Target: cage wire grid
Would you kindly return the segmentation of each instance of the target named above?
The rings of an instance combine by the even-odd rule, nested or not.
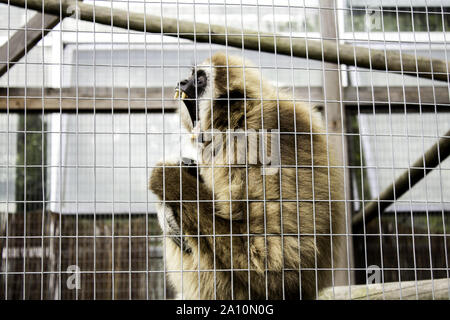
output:
[[[0,144],[3,152],[0,156],[0,299],[129,299],[242,298],[291,299],[305,296],[305,283],[314,278],[313,299],[450,299],[448,245],[450,164],[449,160],[450,84],[441,78],[448,75],[447,39],[450,22],[450,4],[443,0],[316,0],[162,1],[85,1],[56,14],[45,6],[45,15],[38,15],[43,2],[10,0],[0,3]],[[297,112],[293,112],[293,131],[277,131],[278,153],[282,154],[281,137],[293,136],[294,150],[310,150],[311,164],[302,163],[296,151],[292,164],[278,164],[277,170],[295,170],[292,199],[271,196],[268,186],[285,190],[284,174],[261,176],[260,186],[252,180],[250,164],[234,164],[229,148],[225,163],[200,163],[203,151],[183,124],[183,96],[171,97],[181,82],[192,73],[196,84],[202,67],[210,76],[225,68],[227,89],[234,69],[243,69],[243,97],[234,99],[228,91],[225,98],[199,97],[199,104],[208,102],[212,124],[217,101],[224,99],[229,139],[234,105],[240,102],[246,115],[251,105],[273,105],[278,125],[284,120],[280,108],[288,102],[295,111],[305,105],[318,111],[324,124],[324,132],[312,132],[314,115],[308,112],[308,130],[297,128]],[[302,240],[312,238],[315,247],[322,237],[329,239],[330,265],[322,268],[321,256],[314,250],[311,266],[291,267],[285,246],[290,237],[296,238],[295,255],[302,257]],[[190,167],[180,159],[196,159],[195,199],[170,200],[166,176],[174,166],[180,173],[179,194],[184,195],[182,173]],[[209,203],[214,213],[229,204],[229,234],[220,234],[222,219],[212,214],[212,233],[187,233],[183,221],[193,215],[201,227],[202,209]],[[262,236],[262,272],[255,279],[251,243]],[[151,175],[162,167],[162,210],[157,212],[161,200],[148,189]],[[328,232],[316,232],[316,211],[327,203]],[[311,202],[312,231],[301,231],[301,207]],[[78,10],[105,11],[115,18],[105,24],[100,15],[87,22]],[[249,213],[262,202],[262,232],[255,232]],[[244,171],[242,198],[233,198],[233,173]],[[301,199],[303,171],[311,170],[311,198]],[[315,139],[325,138],[325,163],[315,164]],[[316,174],[326,169],[326,198],[316,195]],[[233,219],[233,206],[242,203],[247,213],[241,222],[247,227],[243,230]],[[332,203],[342,204],[340,231],[334,230]],[[263,77],[256,88],[246,88],[246,76],[255,70]],[[169,232],[171,222],[164,218],[179,211],[179,235]],[[200,64],[218,52],[225,53],[225,65]],[[291,203],[296,208],[295,231],[285,229]],[[282,263],[275,282],[270,257],[279,254]],[[368,68],[359,67],[360,48],[368,48]],[[352,45],[353,63],[337,52],[347,45]],[[223,179],[229,185],[225,198],[216,187],[216,179]],[[391,51],[399,52],[399,69],[390,70]],[[333,186],[330,173],[340,170],[343,174],[338,186]],[[230,260],[223,265],[220,246],[229,246]],[[294,46],[305,38],[305,56],[299,57]],[[250,36],[258,39],[256,50],[245,49]],[[279,212],[279,230],[269,223],[274,212]],[[195,243],[194,256],[184,253],[185,243]],[[275,89],[275,96],[268,99],[263,95],[268,84]],[[201,198],[208,178],[212,199]],[[331,274],[326,288],[318,279],[325,271]],[[233,55],[254,64],[232,65]],[[149,23],[156,16],[160,17],[158,34]],[[382,69],[370,56],[383,53]],[[415,73],[407,68],[408,56],[414,56]],[[266,37],[274,40],[272,53],[264,47]],[[310,146],[301,146],[297,139],[308,135]],[[141,14],[143,32],[137,31],[136,14]],[[245,116],[242,125],[247,138],[251,129]],[[260,108],[261,128],[265,128],[266,111]],[[342,199],[333,199],[336,188],[343,188]],[[314,55],[315,41],[319,41],[322,56]],[[202,243],[210,240],[212,259]],[[260,188],[261,198],[250,197],[255,188]],[[215,177],[219,169],[227,169],[225,177]],[[172,245],[178,237],[181,244],[175,253]],[[120,12],[127,28],[117,24]],[[243,239],[244,249],[237,247],[235,239]],[[429,62],[429,69],[424,70],[422,56]],[[211,177],[200,174],[211,167]],[[250,96],[255,89],[262,93],[255,98]],[[263,157],[269,147],[261,143]],[[190,21],[193,29],[187,29],[184,21]],[[169,20],[175,25],[165,32]],[[289,50],[281,48],[286,38]],[[241,253],[244,264],[234,257]],[[292,283],[293,273],[298,274],[296,283]],[[335,249],[332,241],[343,243]],[[245,158],[250,153],[245,142]],[[171,268],[177,258],[179,268]],[[279,238],[279,249],[272,244]],[[336,54],[335,64],[328,59]],[[233,40],[240,36],[240,46]]]

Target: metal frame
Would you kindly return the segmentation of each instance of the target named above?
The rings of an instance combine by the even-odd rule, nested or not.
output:
[[[439,80],[448,81],[448,63],[442,60],[423,58],[407,55],[400,52],[388,52],[385,38],[383,51],[345,45],[336,45],[340,39],[336,30],[323,33],[322,38],[331,38],[335,41],[325,40],[321,43],[297,38],[295,44],[286,45],[285,37],[278,35],[257,36],[258,48],[262,51],[275,52],[281,54],[288,54],[329,62],[394,72]],[[6,89],[6,93],[0,91],[0,111],[15,112],[75,112],[130,112],[173,111],[176,106],[175,101],[171,103],[166,90],[162,90],[164,96],[156,101],[167,100],[162,108],[148,99],[149,90],[141,89],[136,96],[131,97],[130,90],[100,90],[96,87],[92,93],[88,88],[85,92],[78,87],[69,89],[42,92],[25,89],[25,94],[18,89]],[[416,88],[376,89],[372,86],[367,88],[337,88],[337,92],[322,92],[321,88],[307,88],[308,93],[315,92],[316,98],[312,99],[310,94],[308,101],[325,104],[326,111],[335,122],[339,119],[335,109],[328,108],[333,105],[341,105],[341,117],[345,114],[345,109],[357,108],[359,113],[364,105],[370,106],[375,102],[385,101],[390,111],[392,104],[423,106],[427,104],[437,112],[437,107],[450,105],[450,100],[447,87]],[[413,187],[417,182],[441,163],[450,153],[450,130],[439,141],[421,157],[391,185],[352,219],[353,227],[360,228],[363,222],[368,223],[399,197]],[[0,76],[22,57],[67,14],[61,11],[76,2],[63,2],[60,8],[59,1],[47,0],[45,4],[36,0],[21,1],[9,0],[10,4],[32,8],[41,8],[58,15],[40,14],[31,19],[23,29],[12,36],[9,42],[0,48]],[[157,26],[145,22],[150,19],[144,15],[132,15],[138,22],[132,21],[128,10],[125,22],[128,29],[159,33],[203,41],[223,43],[241,48],[255,49],[255,36],[234,35],[235,30],[222,30],[215,26],[208,26],[207,38],[203,35],[205,26],[198,24],[191,26],[180,22],[161,19]],[[80,18],[84,20],[124,27],[124,21],[119,17],[124,12],[110,8],[106,10],[86,4],[76,3],[80,10]],[[337,79],[341,82],[339,68],[335,68],[325,87],[331,88],[330,83]],[[341,118],[342,129],[329,132],[341,133],[343,141],[345,135],[342,130],[346,122]],[[186,29],[173,31],[173,23]],[[115,104],[116,100],[121,99],[121,103]],[[345,151],[345,141],[341,142]],[[131,228],[129,239],[131,247]],[[414,41],[414,50],[418,49]],[[411,94],[404,94],[409,90]],[[357,103],[356,107],[350,103]],[[416,295],[418,295],[416,282]],[[216,33],[213,38],[212,32]],[[147,102],[142,106],[143,101]]]

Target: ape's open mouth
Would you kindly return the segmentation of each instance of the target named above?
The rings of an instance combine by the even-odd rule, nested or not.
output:
[[[178,86],[175,90],[174,99],[176,99],[181,98],[187,109],[192,122],[192,126],[194,127],[196,123],[197,120],[199,119],[196,106],[196,99],[191,97],[184,91],[179,87]]]
[[[180,91],[181,93],[181,99],[184,100],[187,96],[187,94],[178,87],[175,90],[174,99],[178,99],[180,96]]]
[[[196,73],[194,69],[191,76],[187,79],[183,80],[177,85],[175,93],[175,99],[181,98],[186,106],[188,110],[192,123],[192,126],[195,127],[196,123],[199,119],[198,104],[197,102],[203,95],[207,85],[207,77],[205,71],[199,69]]]

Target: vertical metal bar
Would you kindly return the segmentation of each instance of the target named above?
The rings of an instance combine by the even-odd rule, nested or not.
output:
[[[93,295],[95,301],[97,298],[97,278],[96,280],[97,272],[97,226],[97,156],[95,151],[94,154],[94,161],[93,165],[94,177],[94,206],[93,229],[93,239],[94,237],[93,249]],[[98,150],[97,149],[97,132],[96,128],[97,124],[97,117],[95,105],[95,86],[96,88],[95,67],[94,69],[94,103],[93,116],[94,120],[93,123],[94,127],[93,129],[94,147],[94,151]],[[95,25],[95,7],[93,8],[94,12],[94,27]],[[95,56],[95,35],[94,37],[94,58]],[[77,57],[78,55],[78,40],[77,42]],[[77,28],[77,41],[78,39],[78,26]],[[76,67],[78,77],[78,66],[77,69]],[[94,62],[95,65],[95,59]]]
[[[197,259],[198,267],[197,273],[198,281],[198,299],[201,299],[201,272],[200,270],[202,266],[200,256],[201,258],[200,241],[200,223],[201,225],[200,217],[199,188],[199,170],[197,170],[196,174],[197,182],[196,180],[197,203],[197,239],[198,261]],[[194,79],[197,84],[197,72],[196,67],[198,63],[197,50],[196,33],[197,35],[196,26],[196,7],[194,4],[193,8],[194,36],[193,44],[194,42]],[[199,158],[200,151],[198,147],[197,148],[198,141],[195,141],[196,153],[197,158]],[[200,112],[199,107],[199,102],[196,102],[196,110],[197,116]],[[195,96],[199,97],[197,89],[197,86],[195,86]],[[197,124],[193,123],[193,127]],[[180,147],[181,150],[181,144]]]
[[[246,79],[245,56],[244,36],[243,11],[243,2],[244,1],[240,0],[240,4],[241,26],[242,46],[241,53],[243,64],[243,73],[244,95],[243,101],[244,105],[244,121],[245,143],[246,164],[245,169],[246,169],[245,182],[245,194],[247,218],[246,217],[247,229],[247,260],[248,274],[247,278],[248,284],[248,299],[251,300],[251,275],[250,252],[250,214],[249,195],[248,186],[249,182],[248,175],[249,160],[248,153],[248,141],[247,106],[247,96]]]
[[[96,39],[96,30],[95,9],[96,11],[95,2],[97,0],[94,0],[93,15],[93,78],[94,82],[93,89],[93,96],[94,100],[93,107],[94,127],[93,131],[94,139],[94,271],[94,297],[97,298],[97,285],[96,281],[97,261],[97,244],[96,240],[97,232],[97,224],[96,219],[97,209],[96,205],[97,201],[97,182],[96,178],[97,166],[97,143],[97,132],[96,128],[97,124],[96,101],[97,78],[96,73],[97,58]]]
[[[392,181],[395,182],[395,169],[394,146],[392,128],[392,115],[390,93],[390,88],[389,75],[388,68],[386,68],[385,77],[386,75],[386,83],[388,102],[389,127],[389,132],[390,138],[391,146],[392,176]],[[394,219],[395,231],[396,251],[397,257],[398,275],[398,279],[401,283],[401,270],[400,257],[398,231],[398,217],[397,208],[394,203]],[[386,53],[386,41],[384,23],[384,17],[383,12],[380,12],[381,18],[381,24],[383,40],[384,49]],[[402,289],[400,285],[399,291],[400,299],[402,299]],[[387,60],[385,57],[385,62],[387,66]],[[401,44],[400,49],[401,51]]]
[[[111,262],[112,274],[111,299],[115,301],[116,295],[115,280],[116,282],[115,273],[115,221],[115,155],[114,138],[115,132],[114,109],[114,98],[115,100],[114,87],[115,80],[114,73],[114,61],[113,63],[114,55],[113,56],[114,48],[114,41],[113,24],[113,20],[111,19],[110,33],[111,39],[110,67],[111,69],[111,134],[112,156],[112,186],[113,184],[112,193],[112,218],[111,245],[112,249]],[[112,0],[110,8],[110,13],[112,17],[113,11],[113,7],[114,3]]]
[[[229,201],[230,231],[230,265],[231,273],[230,271],[231,283],[231,299],[234,300],[234,285],[233,262],[233,244],[232,240],[233,236],[233,227],[232,229],[233,215],[232,208],[233,202],[232,195],[231,168],[231,150],[229,144],[227,153],[228,157],[228,177],[229,197]],[[227,11],[227,7],[226,2],[224,2],[225,32],[225,50],[226,56],[227,88],[229,88],[230,77],[229,64],[228,39]],[[230,136],[231,127],[230,126],[231,121],[230,108],[229,93],[227,90],[227,111],[228,129],[227,133],[228,137],[227,141],[231,141]]]
[[[45,215],[46,207],[45,202],[46,198],[45,191],[45,159],[44,155],[45,151],[44,141],[45,136],[44,131],[45,116],[44,111],[44,97],[45,75],[45,70],[42,71],[42,79],[41,96],[42,94],[41,107],[42,110],[41,115],[41,166],[42,188],[42,198],[41,237],[41,265],[40,288],[40,297],[42,301],[44,298],[44,263],[45,249],[44,251]],[[41,35],[43,44],[42,47],[42,58],[45,62],[44,30],[45,26],[44,21],[44,15],[41,15],[41,19],[42,24]],[[44,14],[44,7],[42,7],[42,11]]]
[[[389,132],[391,145],[392,177],[392,182],[396,181],[395,180],[395,169],[396,167],[394,153],[394,143],[392,123],[392,116],[390,92],[390,87],[391,87],[389,79],[389,73],[387,67],[385,75],[386,76],[388,104],[389,126]],[[402,281],[401,272],[400,253],[399,242],[398,217],[397,206],[394,202],[394,217],[395,233],[396,249],[398,272],[398,281],[400,282]],[[383,44],[386,51],[386,41],[384,25],[384,16],[381,12],[381,23],[383,38]],[[400,299],[402,299],[403,295],[401,285],[399,289]],[[385,59],[386,65],[387,63],[387,59]]]
[[[345,225],[345,229],[346,251],[344,256],[347,267],[347,280],[342,272],[338,278],[332,280],[343,283],[347,282],[349,286],[354,282],[354,273],[353,268],[354,266],[352,233],[351,222],[351,211],[348,206],[348,199],[351,199],[350,177],[350,173],[348,168],[345,167],[348,165],[348,155],[346,135],[347,133],[345,107],[343,103],[343,95],[342,91],[343,83],[343,75],[339,55],[336,67],[334,73],[338,81],[335,89],[336,99],[339,104],[335,106],[336,110],[330,115],[336,118],[336,126],[331,126],[336,135],[336,140],[340,140],[341,155],[338,152],[339,160],[343,162],[337,166],[342,165],[342,170],[344,171],[343,178],[344,199],[340,199],[337,201],[344,201],[345,217],[344,221]],[[339,19],[343,17],[338,14],[338,9],[335,2],[333,8],[332,20],[334,20],[334,34],[336,39],[337,53],[341,43],[340,39],[341,30],[339,30]],[[336,263],[338,268],[345,261],[334,261],[334,255],[333,236],[330,236],[331,242],[331,263],[333,268]],[[332,229],[331,201],[330,199],[330,233],[333,234],[337,231]],[[331,199],[331,194],[330,167],[328,171],[329,197]]]
[[[327,162],[328,170],[327,174],[330,175],[329,169],[330,165],[329,153],[330,147],[329,149],[330,142],[329,123],[331,116],[329,116],[330,111],[329,104],[331,104],[328,100],[337,100],[338,96],[328,96],[333,95],[335,89],[340,90],[339,86],[336,89],[336,78],[334,72],[332,78],[331,82],[326,74],[331,72],[328,69],[333,69],[335,65],[325,63],[325,59],[322,59],[322,78],[324,102],[325,129],[326,141]],[[334,35],[327,30],[330,17],[327,10],[329,10],[331,3],[327,0],[320,0],[318,8],[319,14],[319,21],[320,39],[325,39]],[[312,115],[310,115],[311,147],[312,184],[313,193],[313,221],[314,245],[317,246],[316,216],[315,195],[314,152],[314,134],[312,128]],[[314,256],[314,263],[316,286],[316,298],[318,298],[318,263],[317,252],[315,249]],[[331,200],[331,193],[330,186],[328,183],[328,196]],[[322,52],[324,52],[323,43],[322,45]],[[333,110],[337,105],[333,105]],[[331,209],[331,202],[330,204],[330,211]]]
[[[144,14],[144,29],[145,27],[143,38],[144,36],[144,79],[145,83],[144,87],[144,99],[145,109],[144,113],[145,121],[145,172],[146,182],[148,183],[149,179],[148,170],[149,172],[148,163],[148,116],[147,93],[148,79],[147,74],[148,66],[147,37],[146,32],[147,22],[146,18],[147,16],[147,12],[146,1],[143,2]],[[145,263],[146,269],[145,276],[146,286],[145,284],[146,292],[146,300],[149,300],[149,235],[149,214],[148,205],[149,201],[148,192],[146,194],[145,226],[145,257],[146,261]],[[162,12],[161,15],[162,18]]]
[[[443,236],[445,259],[446,273],[448,281],[448,294],[450,300],[450,280],[449,271],[448,256],[447,239],[447,235],[445,222],[444,201],[443,195],[444,195],[443,189],[441,161],[440,152],[439,148],[436,150],[438,151],[439,165],[439,182],[441,193],[442,216],[443,230]],[[447,71],[448,73],[449,69],[448,56],[447,49],[447,40],[445,26],[445,21],[444,17],[445,13],[444,8],[444,0],[441,0],[441,16],[442,30],[444,38],[444,48]],[[449,89],[449,95],[450,93],[450,82],[446,85]],[[437,113],[435,109],[436,120],[437,122]],[[439,133],[437,138],[439,140]]]
[[[131,220],[131,181],[132,177],[131,172],[131,111],[130,107],[131,73],[130,71],[131,67],[130,54],[131,56],[130,45],[130,28],[129,30],[130,19],[129,15],[130,11],[129,1],[127,1],[127,23],[128,27],[127,32],[127,45],[128,59],[127,63],[128,73],[127,103],[128,109],[128,176],[129,174],[128,187],[128,283],[129,299],[132,300],[132,287],[131,285],[132,279],[131,275],[132,271],[132,261],[131,257],[132,245],[131,241],[132,237]]]
[[[283,200],[282,191],[282,173],[281,150],[281,132],[280,109],[279,102],[280,104],[279,92],[280,84],[279,86],[278,67],[276,36],[274,37],[274,50],[275,60],[276,82],[276,89],[277,109],[278,135],[277,139],[279,160],[280,165],[279,172],[279,194],[280,200],[279,204],[280,214],[280,236],[281,244],[282,262],[281,279],[282,295],[283,301],[285,298],[285,273],[284,240],[284,232],[283,213],[282,198]],[[277,30],[276,26],[275,13],[275,5],[274,0],[272,0],[272,14],[273,30],[275,36],[276,34]],[[270,135],[270,141],[274,141],[272,139],[273,130]],[[273,148],[271,148],[271,153],[274,153]]]
[[[79,164],[78,160],[79,156],[79,151],[78,147],[79,143],[79,133],[78,129],[79,123],[79,116],[78,112],[79,102],[79,60],[78,47],[79,49],[78,19],[76,19],[76,45],[75,78],[75,91],[76,101],[75,99],[76,107],[76,111],[75,115],[76,119],[76,157],[76,177],[75,181],[76,185],[76,215],[75,219],[76,227],[75,225],[76,231],[76,249],[75,247],[76,255],[76,265],[78,268],[78,242],[79,232],[78,228],[79,218],[79,192],[78,187],[79,179],[78,181],[79,169]],[[94,63],[94,92],[96,84],[95,79],[95,22],[94,25]],[[76,285],[75,292],[76,300],[78,300],[78,285]],[[95,92],[94,95],[94,115],[95,113]],[[96,149],[94,149],[95,154]],[[95,225],[94,228],[95,231]]]
[[[167,258],[166,231],[166,219],[164,219],[163,237],[164,253],[163,261],[164,265],[164,299],[166,299],[166,290],[167,286],[166,281],[167,275],[166,256]],[[180,248],[181,260],[181,270],[175,270],[171,272],[181,272],[181,293],[179,298],[183,299],[184,297],[183,286],[184,282],[183,275],[183,255],[182,248]],[[178,79],[181,80],[180,67],[181,63],[180,62],[180,39],[181,38],[177,37],[177,63]],[[162,109],[163,127],[162,133],[163,145],[163,161],[165,164],[165,108]],[[180,27],[179,23],[180,17],[180,7],[179,0],[177,0],[176,5],[177,31],[177,35],[181,34],[180,33]],[[182,128],[182,124],[181,111],[179,114],[179,146],[180,144],[179,155],[181,159],[181,151],[182,137],[181,132]],[[183,230],[182,224],[183,220],[183,213],[182,206],[180,200],[180,231],[181,243],[183,243],[183,236],[182,238]],[[165,171],[163,167],[163,198],[165,201]],[[162,85],[161,92],[162,98],[164,103],[164,89]],[[178,100],[179,107],[181,107],[181,96]],[[161,40],[163,37],[163,33],[161,30]],[[180,186],[181,184],[181,170],[180,172]],[[164,79],[164,71],[163,73],[163,81]],[[165,213],[165,206],[164,208],[164,215]],[[161,24],[162,26],[162,19]]]
[[[381,220],[381,213],[378,209],[378,213],[379,221],[378,219],[379,236],[380,252],[382,291],[383,299],[385,298],[384,277],[384,266],[383,243],[383,234]],[[376,102],[374,90],[374,84],[372,64],[372,56],[369,50],[370,72],[369,71],[370,79],[370,86],[372,97],[371,101],[372,107],[372,113],[373,119],[376,119]],[[380,184],[378,172],[379,168],[378,154],[377,133],[377,128],[376,121],[374,121],[374,132],[372,135],[374,138],[375,143],[374,144],[375,167],[376,185],[378,189]],[[370,50],[371,44],[370,31],[367,29],[367,45]],[[377,201],[380,202],[380,195],[377,189]]]
[[[180,186],[180,201],[179,205],[180,213],[180,230],[181,244],[184,244],[183,231],[183,221],[182,190],[182,163],[180,162],[179,166],[180,178],[179,182]],[[163,141],[163,162],[165,163],[166,156],[165,141],[166,136],[165,121],[165,113],[164,86],[162,86],[162,91],[161,91],[163,106],[163,115],[162,113],[163,123],[162,133]],[[184,299],[184,266],[183,262],[184,258],[182,247],[180,245],[181,266],[181,270],[168,270],[170,272],[176,272],[181,273],[181,293],[179,298]],[[167,256],[166,245],[167,240],[166,227],[164,227],[164,239],[165,253],[166,255],[164,261],[165,268],[164,275],[165,286],[167,289],[166,281],[167,275],[167,266],[165,260]],[[177,54],[178,62],[177,66],[178,72],[178,78],[181,79],[180,74],[180,58],[181,48],[180,39],[178,36],[177,41],[178,56]],[[181,150],[182,141],[181,126],[181,111],[179,114],[179,158],[181,159],[182,155]],[[180,27],[179,23],[180,11],[180,5],[179,0],[177,0],[176,6],[177,10],[177,34],[180,34]],[[165,172],[163,167],[163,197],[165,201],[165,192],[166,188],[165,179]],[[161,48],[163,49],[163,32],[161,31]],[[162,72],[163,84],[165,81],[164,72]],[[181,108],[181,97],[178,104]],[[163,21],[161,19],[161,29],[162,30]],[[165,225],[167,224],[166,218],[164,221]],[[160,57],[163,61],[163,55]],[[160,15],[164,15],[162,11]],[[166,297],[166,289],[165,291],[165,299]],[[164,61],[162,64],[164,67]]]
[[[414,222],[413,208],[412,199],[412,193],[410,192],[410,201],[411,218],[412,226],[411,230],[412,236],[413,258],[414,270],[415,285],[416,297],[418,298],[417,274],[417,267],[415,247]],[[408,163],[411,163],[410,158],[409,150],[410,142],[409,135],[407,111],[406,107],[405,76],[402,71],[402,87],[403,93],[402,91],[404,102],[404,115],[406,131],[407,143],[407,153]],[[397,30],[400,35],[399,13],[397,9],[396,12]],[[399,49],[401,53],[402,48],[400,37],[399,38]],[[411,181],[412,180],[408,179],[408,185],[409,183],[408,189],[411,190]],[[400,61],[402,61],[402,57],[400,57]],[[403,72],[403,67],[401,67],[401,68]],[[383,23],[383,28],[384,26],[384,20]]]
[[[428,42],[431,72],[432,87],[433,99],[433,103],[435,107],[435,114],[437,113],[436,104],[436,98],[433,68],[432,59],[431,39],[430,30],[429,20],[428,5],[427,0],[425,0],[425,13],[427,29],[427,32],[429,40]],[[430,270],[431,280],[434,280],[433,267],[432,251],[431,240],[431,235],[429,211],[428,192],[428,179],[424,179],[425,187],[426,191],[425,195],[426,195],[427,219],[428,242],[429,250]],[[435,290],[434,281],[432,281],[432,298],[435,299]],[[436,122],[436,132],[437,130],[436,136],[439,136],[439,128],[437,118],[435,118]],[[425,160],[425,150],[424,139],[422,139],[424,156],[424,162]],[[423,125],[423,119],[422,121],[422,127]],[[425,132],[422,133],[425,135]]]
[[[265,174],[262,175],[263,185],[263,201],[264,241],[264,248],[265,265],[264,269],[265,273],[265,292],[266,300],[268,300],[268,261],[267,238],[267,223],[266,200],[266,189]],[[262,74],[261,53],[261,21],[260,7],[259,0],[257,0],[257,25],[258,47],[258,70],[260,74]],[[262,79],[260,79],[260,90],[259,90],[261,97],[260,96],[261,110],[261,126],[262,130],[259,134],[259,139],[262,139],[262,143],[260,143],[262,154],[265,155],[264,126],[264,114],[262,106],[264,101],[263,96]],[[265,171],[264,163],[262,167]]]
[[[24,158],[23,162],[24,168],[23,205],[23,240],[23,284],[23,292],[22,297],[24,301],[26,298],[26,259],[27,229],[26,227],[27,223],[27,217],[26,213],[27,207],[27,147],[27,102],[28,70],[28,60],[27,49],[25,49],[25,59],[24,86],[24,150]],[[25,48],[27,43],[27,32],[28,26],[26,23],[25,28],[25,39],[24,37]],[[28,15],[27,2],[25,5],[25,21],[28,21]]]
[[[360,102],[359,91],[358,68],[355,67],[354,70],[356,94],[357,112],[356,116],[360,124],[361,122],[361,106]],[[364,211],[365,196],[364,191],[364,168],[363,157],[361,157],[360,160],[361,189],[361,209],[363,213]],[[352,41],[356,43],[356,37],[354,27],[355,25],[353,7],[352,2],[350,1],[348,10],[350,13],[351,29],[352,37]],[[364,257],[365,269],[367,270],[368,266],[367,249],[367,236],[366,225],[364,221],[363,229],[364,251]],[[362,155],[363,154],[362,141],[361,135],[359,130],[358,140],[359,148],[359,154]],[[369,294],[368,279],[366,274],[366,291],[367,297]],[[356,49],[357,48],[353,47],[353,52],[355,64],[356,66]]]
[[[345,227],[346,252],[344,257],[347,268],[347,278],[346,280],[342,272],[341,277],[337,277],[337,282],[346,282],[349,286],[355,282],[354,259],[354,252],[353,235],[351,217],[352,211],[349,202],[352,198],[351,193],[351,175],[349,167],[348,141],[346,137],[347,133],[345,107],[342,89],[347,79],[346,68],[342,64],[338,55],[337,64],[337,71],[335,71],[338,79],[338,90],[336,90],[338,94],[339,112],[336,116],[338,121],[336,133],[341,135],[340,138],[342,155],[341,161],[342,161],[344,197],[343,202],[344,200],[345,217],[344,221]],[[343,41],[340,38],[344,31],[344,15],[339,13],[339,5],[334,4],[334,26],[336,39],[337,53]],[[338,269],[344,262],[343,259],[334,262],[334,249],[333,242],[331,239],[331,257],[332,267],[336,263]],[[331,224],[332,219],[330,210],[330,229],[332,234],[334,234]],[[331,189],[331,180],[329,184]]]
[[[164,274],[164,299],[166,299],[166,290],[167,286],[166,282],[167,278],[167,264],[166,266],[167,249],[166,240],[167,242],[166,233],[166,220],[164,220],[163,235],[163,244],[164,250],[163,254]],[[184,281],[183,276],[183,253],[182,248],[180,248],[181,262],[181,270],[168,270],[172,272],[181,273],[180,283],[182,289],[180,295],[175,298],[179,299],[183,299],[184,294],[183,285]],[[179,160],[182,156],[181,152],[182,138],[182,123],[181,112],[179,112],[178,132],[179,154]],[[180,59],[181,50],[180,43],[180,39],[181,38],[177,37],[177,72],[178,80],[181,80],[180,68],[181,64]],[[163,160],[165,164],[165,109],[163,104],[162,114],[163,122],[162,138],[163,140]],[[180,34],[180,27],[179,23],[180,15],[180,5],[178,0],[177,0],[176,5],[177,36]],[[183,243],[183,240],[182,233],[183,235],[182,218],[183,213],[182,210],[181,201],[179,205],[180,209],[180,231],[181,243]],[[165,201],[165,172],[163,167],[163,198]],[[161,88],[162,101],[164,104],[164,87]],[[177,101],[179,108],[181,108],[181,96]],[[162,72],[163,82],[164,84],[164,70],[162,67]],[[161,16],[163,15],[163,11],[161,6]],[[161,40],[163,37],[163,33],[161,30]],[[181,170],[180,172],[180,184],[181,182]],[[163,59],[163,55],[161,53],[161,59]],[[164,215],[166,210],[164,206]],[[161,21],[161,27],[163,22]],[[163,46],[162,42],[160,46]]]
[[[422,101],[420,89],[420,79],[418,73],[416,79],[417,86],[419,105],[419,114],[421,119],[422,127],[422,147],[423,151],[424,169],[424,174],[426,174],[425,163],[425,150],[423,138],[424,133],[423,118],[422,105]],[[410,4],[411,20],[414,48],[414,53],[417,58],[417,42],[415,31],[414,18],[414,9],[412,1],[410,0]],[[427,223],[428,235],[429,233],[429,221],[428,202],[426,205],[426,211]],[[432,266],[431,249],[431,244],[429,241],[430,257],[430,267]],[[432,282],[432,295],[434,298],[434,285]],[[432,268],[430,268],[431,276],[432,279]],[[425,183],[425,188],[427,193],[426,181]],[[417,59],[416,60],[416,68],[418,65]],[[412,227],[414,230],[414,225]],[[397,9],[398,11],[398,6]],[[430,58],[431,60],[431,55]]]
[[[414,18],[414,12],[411,0],[410,2],[410,7],[412,31],[414,42],[414,53],[417,57],[417,50],[416,41],[417,41],[415,33]],[[422,106],[421,108],[422,102],[420,88],[420,80],[418,74],[416,78],[417,89],[419,104],[419,113],[422,119],[423,116],[422,113]],[[412,230],[413,236],[415,239],[414,231],[415,225],[413,219],[412,224]],[[415,275],[417,278],[417,267],[416,263],[415,264]],[[408,180],[409,185],[411,184],[410,179],[408,179],[409,181]],[[412,217],[414,217],[413,212],[411,212]],[[416,60],[416,68],[418,64]],[[423,133],[423,126],[422,128],[422,135]],[[415,263],[417,259],[414,259]],[[425,164],[424,162],[424,166],[425,168]],[[414,255],[415,257],[415,253],[414,251]],[[398,13],[397,16],[398,18]]]
[[[298,183],[298,156],[296,151],[296,189],[297,211],[298,212],[297,219],[298,245],[298,253],[300,261],[299,266],[299,296],[302,300],[302,273],[301,258],[301,238],[300,221],[298,199],[299,188]],[[312,106],[311,80],[311,70],[308,47],[308,28],[306,20],[307,15],[306,4],[306,0],[303,0],[303,10],[305,18],[304,29],[305,27],[305,36],[306,40],[305,44],[306,50],[306,71],[308,75],[307,87],[308,93],[308,104]],[[311,147],[311,173],[312,177],[314,176],[313,159],[313,147]],[[312,114],[310,111],[310,118],[309,116],[310,126],[309,128],[310,132],[311,146],[312,144]],[[295,137],[296,135],[295,143],[297,148],[297,129],[295,124]],[[315,198],[314,193],[315,191],[313,186],[312,188],[312,200]],[[300,134],[306,134],[308,133],[302,132]],[[313,179],[311,185],[314,186]]]
[[[217,298],[217,281],[216,258],[216,217],[215,212],[216,208],[215,203],[215,185],[214,187],[215,169],[214,167],[215,163],[215,159],[213,154],[213,150],[215,150],[215,140],[213,136],[212,137],[213,132],[211,129],[211,160],[211,173],[212,171],[211,180],[212,191],[211,189],[212,197],[212,207],[213,215],[212,219],[213,227],[213,267],[214,289],[214,300],[218,299]],[[208,5],[208,16],[209,40],[209,57],[211,58],[213,54],[212,52],[211,31],[211,7],[212,6]],[[214,124],[213,111],[213,92],[211,89],[210,104],[210,122]],[[209,70],[210,74],[213,74],[212,60],[209,66]]]
[[[5,242],[6,252],[6,259],[5,278],[5,300],[8,300],[8,276],[9,260],[8,262],[9,254],[9,199],[10,163],[10,121],[9,98],[10,94],[9,90],[10,84],[10,79],[9,66],[7,66],[7,73],[6,80],[7,84],[6,91],[6,105],[7,127],[7,172],[6,209],[6,221],[5,234],[6,238]],[[11,14],[9,0],[8,0],[7,27],[7,33],[8,39],[10,38],[11,26]],[[9,62],[9,41],[7,44],[7,59]]]
[[[58,162],[59,170],[59,219],[58,224],[59,224],[58,263],[58,285],[55,291],[55,299],[61,300],[61,291],[62,293],[61,279],[62,247],[62,222],[63,202],[62,197],[63,193],[62,190],[63,180],[62,176],[63,146],[63,140],[62,129],[63,125],[62,108],[62,88],[60,85],[59,90],[59,138],[59,164]],[[63,44],[62,37],[63,31],[63,27],[61,24],[60,29],[60,43]],[[64,65],[63,54],[60,54],[60,65]],[[62,21],[62,2],[60,2],[60,21]],[[63,79],[63,68],[60,68],[60,79]]]

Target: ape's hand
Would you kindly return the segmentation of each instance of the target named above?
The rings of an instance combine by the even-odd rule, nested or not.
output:
[[[149,188],[158,198],[161,202],[159,206],[158,215],[161,226],[169,235],[173,232],[179,233],[176,229],[182,230],[182,234],[194,235],[198,235],[198,220],[201,220],[201,234],[212,234],[212,217],[213,213],[212,200],[212,194],[204,184],[198,173],[198,169],[195,162],[184,159],[182,162],[176,162],[158,163],[156,168],[152,171],[149,184]],[[170,231],[165,227],[172,226]]]

